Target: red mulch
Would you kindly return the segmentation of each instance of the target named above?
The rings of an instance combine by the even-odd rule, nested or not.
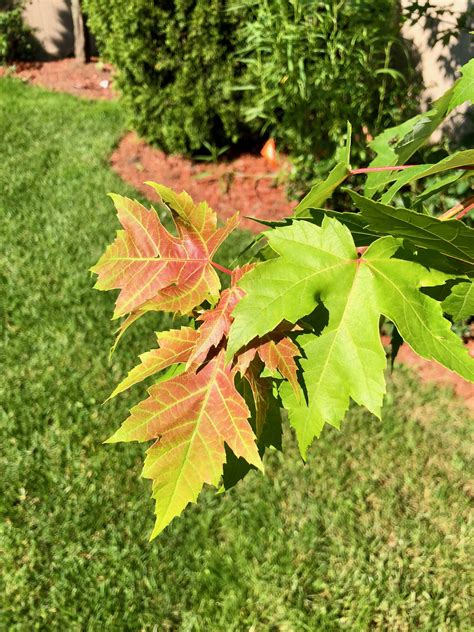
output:
[[[166,155],[161,151],[151,147],[130,132],[121,141],[111,158],[111,166],[124,180],[130,183],[151,200],[157,200],[156,195],[144,182],[150,180],[166,185],[179,192],[183,190],[187,191],[195,201],[205,200],[218,214],[223,221],[238,211],[242,217],[240,226],[256,233],[261,232],[263,226],[243,216],[248,216],[271,220],[277,220],[290,215],[296,203],[288,201],[285,194],[285,184],[276,181],[279,172],[271,169],[263,157],[245,154],[230,162],[212,163],[195,162],[176,155]],[[287,163],[283,162],[281,169],[285,169]]]
[[[93,59],[89,64],[83,64],[73,59],[69,58],[61,60],[46,62],[16,62],[8,66],[0,67],[0,77],[8,74],[18,77],[26,82],[38,85],[55,91],[66,92],[82,98],[110,100],[119,96],[111,89],[112,75],[112,66]],[[107,87],[101,87],[100,82],[108,81]]]
[[[152,200],[156,198],[150,188],[142,183],[147,180],[157,181],[179,191],[186,190],[196,201],[205,200],[214,208],[221,218],[225,219],[238,210],[242,215],[275,220],[289,215],[295,204],[286,200],[284,183],[277,183],[278,172],[273,171],[262,157],[246,154],[231,162],[222,162],[218,164],[196,163],[178,156],[169,156],[158,150],[150,147],[133,134],[126,134],[111,157],[111,165],[118,174]],[[72,59],[48,62],[19,62],[9,67],[0,67],[0,76],[11,74],[31,83],[53,90],[67,92],[79,97],[93,99],[112,99],[118,97],[111,87],[113,69],[110,65],[94,62],[84,65]],[[438,364],[421,359],[405,343],[400,350],[397,360],[413,368],[422,380],[452,387],[458,396],[462,397],[469,409],[474,410],[474,386]],[[263,226],[243,218],[241,226],[257,233],[261,231]],[[474,357],[474,340],[467,346]],[[282,161],[280,169],[283,174],[288,165]],[[108,81],[106,88],[99,85],[102,81]]]

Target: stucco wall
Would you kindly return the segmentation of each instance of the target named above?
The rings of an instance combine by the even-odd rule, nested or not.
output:
[[[24,13],[25,20],[34,30],[35,36],[46,53],[45,57],[52,57],[61,58],[66,57],[72,54],[74,46],[73,30],[70,4],[70,0],[28,0],[25,6]]]
[[[432,46],[430,42],[431,33],[421,22],[411,26],[405,25],[402,29],[403,36],[412,41],[420,56],[421,70],[426,88],[424,92],[424,99],[425,103],[436,99],[448,89],[457,77],[459,67],[471,59],[474,53],[471,38],[468,33],[463,34],[458,42],[453,40],[448,46],[438,43]],[[440,8],[447,8],[459,15],[473,7],[473,0],[431,0],[431,4],[435,5]],[[443,19],[452,23],[453,19],[447,13]],[[406,6],[408,0],[402,0],[402,6]]]

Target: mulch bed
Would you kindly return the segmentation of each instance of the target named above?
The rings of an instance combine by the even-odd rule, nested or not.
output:
[[[111,100],[118,96],[111,87],[113,70],[111,66],[94,59],[88,64],[83,64],[72,58],[48,62],[16,62],[8,66],[0,66],[0,77],[10,74],[19,78],[28,83],[36,84],[54,91],[66,92],[82,98]]]
[[[186,190],[196,202],[205,200],[224,221],[238,211],[241,215],[240,227],[258,234],[265,227],[245,216],[269,220],[278,220],[291,214],[296,202],[289,202],[286,197],[286,188],[284,183],[278,184],[278,177],[286,167],[286,163],[282,161],[277,171],[273,170],[262,157],[248,154],[241,155],[233,161],[216,163],[194,162],[180,156],[168,155],[148,145],[132,133],[128,133],[121,141],[111,157],[111,166],[126,181],[130,183],[152,201],[157,199],[155,194],[144,182],[149,180],[158,182],[179,191]]]
[[[257,233],[265,227],[243,216],[276,220],[289,215],[296,204],[286,199],[284,177],[280,178],[289,166],[283,158],[276,169],[260,156],[245,154],[230,162],[210,163],[199,163],[177,156],[170,156],[149,146],[130,132],[121,141],[111,157],[111,166],[123,179],[139,190],[152,201],[156,198],[150,188],[143,184],[147,180],[157,181],[178,191],[185,190],[197,201],[206,200],[222,219],[226,219],[238,210],[242,216],[241,227]],[[29,83],[36,84],[52,90],[70,93],[81,98],[114,100],[118,96],[112,88],[113,70],[110,65],[97,62],[83,65],[70,58],[52,62],[19,62],[8,67],[0,67],[0,77],[9,74],[16,76]],[[438,364],[421,359],[405,343],[400,350],[397,360],[413,368],[422,380],[452,387],[456,394],[462,398],[469,409],[474,411],[474,386]],[[474,356],[474,340],[467,345],[471,355]]]

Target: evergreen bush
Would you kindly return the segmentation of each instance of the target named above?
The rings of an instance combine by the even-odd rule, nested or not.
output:
[[[31,31],[25,24],[23,20],[21,3],[17,3],[6,0],[0,1],[0,64],[17,60],[31,59],[34,51],[33,45],[34,41]]]
[[[243,17],[241,13],[228,11],[228,0],[168,0],[156,3],[145,0],[87,0],[85,4],[90,28],[97,38],[100,50],[118,69],[117,82],[133,126],[142,137],[156,144],[167,152],[189,154],[201,149],[205,142],[216,147],[237,142],[244,133],[240,112],[241,95],[228,89],[237,81],[241,66],[234,59],[238,29]]]

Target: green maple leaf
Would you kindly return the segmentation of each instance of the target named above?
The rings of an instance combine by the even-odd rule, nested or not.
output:
[[[474,365],[457,336],[451,331],[449,322],[443,317],[440,303],[421,292],[418,288],[439,285],[449,278],[446,274],[426,268],[416,262],[400,260],[394,257],[402,242],[390,236],[379,239],[371,244],[362,258],[358,257],[350,231],[335,219],[325,218],[320,228],[303,220],[267,233],[269,244],[279,257],[263,263],[245,275],[239,284],[247,293],[233,311],[234,321],[229,334],[228,354],[235,353],[256,336],[262,336],[285,320],[293,323],[311,313],[321,301],[329,312],[329,322],[319,336],[301,335],[299,342],[306,358],[300,361],[304,379],[304,393],[299,402],[287,387],[281,389],[283,404],[289,409],[290,420],[296,431],[303,456],[314,437],[318,435],[326,422],[338,427],[348,407],[351,398],[380,417],[385,389],[384,371],[387,359],[379,337],[379,319],[382,314],[393,321],[401,335],[421,357],[435,360],[466,378],[474,381]]]

